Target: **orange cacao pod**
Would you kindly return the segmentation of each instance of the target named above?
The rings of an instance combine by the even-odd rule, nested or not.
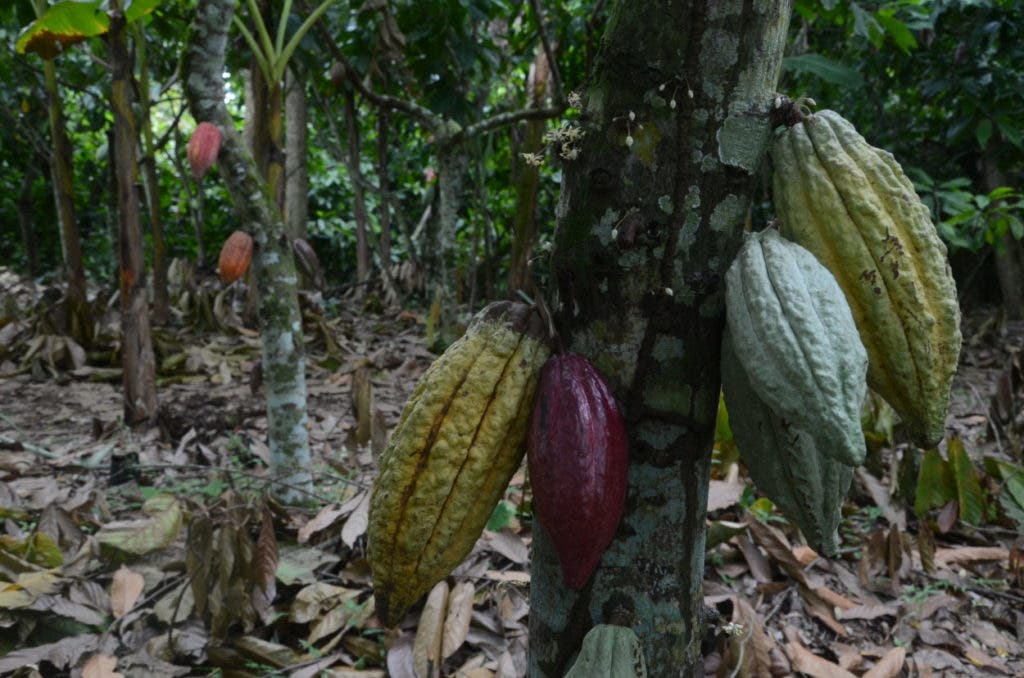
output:
[[[230,284],[245,274],[249,267],[253,254],[254,245],[252,237],[243,231],[234,231],[224,243],[219,256],[218,268],[221,279],[226,284]]]
[[[216,126],[208,122],[200,122],[192,134],[187,145],[187,154],[193,176],[196,180],[202,178],[216,161],[219,151],[221,140],[221,132]]]

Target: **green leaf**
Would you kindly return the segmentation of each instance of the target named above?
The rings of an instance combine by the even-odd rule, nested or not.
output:
[[[956,488],[951,467],[935,449],[926,451],[921,461],[915,496],[914,511],[919,516],[923,516],[931,509],[943,506],[951,500],[956,498]]]
[[[975,130],[976,139],[979,145],[980,149],[984,150],[987,146],[988,142],[991,137],[993,129],[991,121],[987,119],[984,119],[980,121]]]
[[[995,120],[1003,137],[1015,146],[1019,148],[1024,148],[1024,141],[1022,138],[1021,129],[1013,124],[1008,118],[1002,117]]]
[[[809,73],[827,82],[852,87],[859,87],[862,83],[862,78],[857,71],[837,63],[817,53],[809,53],[798,56],[785,57],[783,61],[784,68],[797,72]]]
[[[881,11],[875,14],[875,17],[899,48],[905,53],[917,48],[918,44],[913,34],[902,21],[898,20],[886,11]]]
[[[40,17],[28,25],[21,33],[16,44],[17,53],[35,52],[45,59],[51,59],[69,47],[90,37],[106,33],[109,28],[109,19],[106,13],[99,10],[100,0],[81,2],[74,0],[66,0],[52,6]]]
[[[950,438],[948,445],[949,464],[951,468],[956,486],[956,496],[959,506],[960,518],[969,524],[977,525],[982,522],[984,515],[984,496],[973,463],[959,438]]]
[[[125,10],[125,16],[126,22],[130,23],[151,13],[161,4],[163,0],[131,0]]]
[[[985,462],[986,471],[992,476],[1002,482],[1002,487],[1005,492],[1000,493],[1006,495],[1016,502],[1020,509],[1024,510],[1024,469],[993,457],[986,457]]]
[[[505,501],[499,501],[492,512],[491,516],[488,521],[486,528],[491,531],[498,531],[510,525],[512,519],[515,515],[515,509],[513,505]]]

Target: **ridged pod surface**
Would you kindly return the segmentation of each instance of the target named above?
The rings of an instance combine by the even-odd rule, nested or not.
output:
[[[841,519],[841,507],[852,480],[853,469],[819,450],[814,437],[780,417],[756,394],[738,357],[730,334],[727,329],[723,336],[721,366],[722,384],[732,431],[742,460],[755,484],[779,509],[786,518],[797,525],[812,548],[823,555],[832,556],[838,550],[837,529]]]
[[[808,116],[779,135],[773,145],[773,199],[784,235],[809,249],[835,276],[848,301],[870,359],[868,382],[902,417],[913,439],[922,446],[932,446],[942,438],[951,382],[956,369],[961,342],[956,291],[944,248],[927,210],[892,154],[869,145],[850,123],[831,110]]]
[[[814,434],[820,450],[846,465],[862,464],[866,449],[860,422],[861,407],[866,393],[865,373],[868,361],[844,297],[833,276],[809,252],[770,229],[748,235],[726,275],[726,304],[728,325],[741,362],[755,392],[781,417]]]
[[[187,145],[187,155],[193,177],[197,180],[203,177],[216,161],[219,153],[221,138],[221,132],[214,124],[207,122],[200,122],[192,133]]]
[[[630,627],[602,624],[593,627],[585,636],[578,657],[569,671],[565,674],[565,678],[646,678],[647,674],[646,665],[638,636]]]
[[[471,550],[523,456],[530,410],[541,368],[549,354],[543,322],[535,311],[520,303],[496,302],[483,309],[472,321],[465,335],[453,344],[426,371],[407,402],[383,455],[370,502],[368,544],[378,616],[390,627],[398,623],[412,605],[436,583],[448,575]]]
[[[232,283],[245,275],[251,263],[254,249],[254,242],[251,236],[245,232],[240,230],[233,232],[223,244],[218,258],[218,271],[222,281],[226,284]]]
[[[624,508],[627,484],[628,449],[625,425],[611,389],[597,370],[583,355],[562,354],[551,357],[544,365],[531,419],[528,440],[528,460],[534,507],[540,523],[550,537],[558,555],[565,584],[574,589],[583,588],[615,534]]]

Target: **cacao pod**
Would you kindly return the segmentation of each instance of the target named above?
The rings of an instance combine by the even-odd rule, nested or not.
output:
[[[532,401],[542,365],[547,358],[546,327],[538,313],[521,303],[496,302],[483,309],[472,321],[465,335],[450,346],[426,371],[407,402],[383,454],[371,499],[368,530],[368,547],[378,616],[390,627],[398,623],[412,605],[437,582],[447,576],[471,550],[522,459]]]
[[[218,263],[218,269],[221,280],[226,284],[230,284],[242,277],[249,268],[253,254],[254,245],[252,237],[243,231],[234,231],[224,243],[220,252]]]
[[[938,237],[928,211],[892,154],[869,145],[853,126],[835,112],[825,110],[809,116],[781,133],[773,143],[773,197],[783,234],[810,250],[835,276],[846,297],[869,356],[868,383],[899,413],[915,443],[931,447],[942,438],[951,382],[956,369],[961,342],[956,291],[943,243]]]
[[[624,507],[627,485],[628,448],[625,427],[613,394],[601,375],[583,355],[564,354],[551,357],[543,368],[530,422],[527,454],[534,506],[539,522],[549,536],[558,554],[564,582],[571,588],[580,589],[586,584],[616,532]]]
[[[837,528],[841,519],[841,507],[852,480],[853,469],[821,451],[813,436],[779,416],[757,395],[738,356],[727,328],[722,341],[721,376],[732,432],[742,460],[755,484],[778,508],[785,517],[799,527],[809,545],[816,551],[827,556],[833,556],[838,549]]]
[[[646,678],[647,674],[646,666],[639,638],[631,628],[617,625],[603,624],[593,627],[584,637],[580,653],[569,671],[565,674],[565,678]]]
[[[814,435],[821,450],[844,464],[862,464],[866,450],[860,419],[861,407],[866,394],[867,357],[846,301],[833,276],[807,250],[785,239],[772,229],[748,235],[726,275],[726,305],[728,325],[741,362],[755,392],[781,417]]]
[[[198,180],[203,177],[216,161],[219,152],[221,140],[221,133],[218,127],[208,122],[200,122],[193,132],[187,144],[187,155],[193,177]]]
[[[317,255],[308,241],[302,238],[296,238],[292,240],[292,247],[299,269],[306,275],[308,280],[319,290],[324,290],[326,284]]]

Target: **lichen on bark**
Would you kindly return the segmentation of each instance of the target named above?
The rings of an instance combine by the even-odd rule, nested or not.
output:
[[[565,166],[552,265],[557,288],[548,295],[566,347],[586,354],[610,381],[626,415],[630,444],[629,497],[619,532],[590,583],[578,594],[561,585],[557,561],[542,528],[535,535],[531,585],[530,676],[562,676],[588,628],[600,623],[627,624],[640,635],[651,676],[695,675],[700,667],[704,525],[711,450],[719,388],[718,360],[723,316],[722,275],[738,247],[757,172],[771,132],[767,115],[773,102],[789,15],[789,3],[746,0],[712,3],[678,0],[619,2],[613,7],[584,102],[583,121],[586,132],[578,159]]]
[[[231,24],[236,0],[200,0],[192,26],[184,66],[184,79],[191,112],[196,121],[208,121],[220,127],[222,140],[218,161],[220,175],[228,186],[238,220],[255,239],[257,255],[253,258],[262,345],[262,366],[266,393],[270,449],[275,491],[280,499],[291,502],[305,500],[312,488],[307,428],[304,345],[298,301],[296,269],[282,215],[243,142],[224,104],[223,77],[228,28]]]

